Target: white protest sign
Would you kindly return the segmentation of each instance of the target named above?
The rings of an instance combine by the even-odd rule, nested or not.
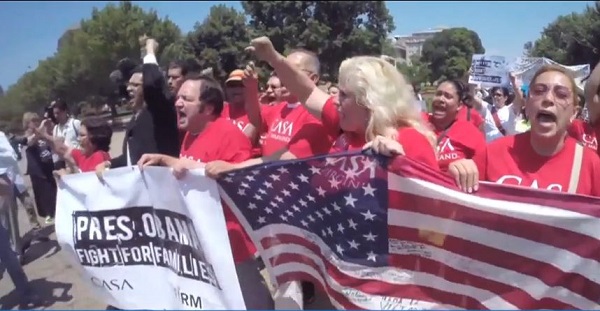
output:
[[[245,308],[232,256],[218,189],[216,182],[204,176],[203,170],[191,172],[182,180],[176,180],[168,168],[150,167],[141,172],[136,166],[105,171],[103,184],[92,172],[65,176],[59,184],[56,217],[56,232],[58,241],[63,249],[83,270],[83,276],[100,299],[120,309],[187,309],[204,310]]]
[[[469,84],[481,84],[481,86],[485,88],[499,86],[506,86],[510,85],[509,78],[508,64],[503,56],[493,56],[481,54],[474,54],[472,58],[471,70],[472,71],[469,77]]]

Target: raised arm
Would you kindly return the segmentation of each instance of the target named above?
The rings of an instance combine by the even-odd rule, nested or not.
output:
[[[600,61],[595,67],[592,72],[586,83],[584,90],[584,95],[589,115],[589,119],[592,124],[599,122],[600,112],[600,99],[599,95],[600,87]]]
[[[243,83],[244,85],[245,109],[252,129],[244,129],[244,133],[254,142],[258,135],[258,133],[262,133],[264,127],[260,104],[258,96],[258,79],[253,62],[249,62],[244,71]]]
[[[509,75],[511,84],[515,95],[515,97],[512,104],[511,103],[511,107],[515,115],[518,116],[521,112],[522,108],[525,104],[525,100],[523,94],[521,90],[521,84],[517,83],[515,75],[511,72]]]
[[[310,78],[300,69],[290,62],[274,48],[269,38],[265,37],[261,37],[253,40],[247,50],[253,51],[258,58],[269,63],[276,73],[284,86],[293,94],[298,97],[299,101],[316,117],[320,120],[323,108],[329,97],[329,95],[318,88]]]
[[[146,54],[143,58],[143,83],[142,83],[144,99],[148,109],[153,115],[159,115],[165,117],[173,117],[173,122],[176,122],[176,115],[174,105],[163,74],[159,68],[156,56],[156,52],[158,48],[158,44],[154,39],[150,38],[146,40],[145,45]]]

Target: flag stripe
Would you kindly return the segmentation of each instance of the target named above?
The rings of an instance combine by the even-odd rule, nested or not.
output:
[[[269,262],[275,270],[280,266],[288,264],[297,263],[304,265],[309,266],[317,271],[327,271],[328,276],[327,281],[335,280],[342,287],[347,289],[358,290],[363,294],[371,297],[384,295],[388,297],[395,297],[414,300],[435,305],[439,305],[439,301],[443,301],[447,304],[454,305],[459,305],[471,309],[487,309],[484,305],[478,302],[480,299],[469,297],[461,293],[450,292],[455,286],[449,284],[442,279],[435,282],[429,282],[428,285],[412,285],[409,280],[393,283],[365,278],[359,279],[355,279],[356,276],[349,276],[338,269],[338,267],[327,261],[321,255],[313,254],[307,255],[307,251],[301,252],[292,252],[289,243],[276,246],[271,246],[275,249],[287,251],[284,253],[278,252],[276,262],[273,262],[274,257],[270,257]],[[299,280],[299,278],[294,279],[282,278],[280,274],[276,279],[280,283],[288,281]],[[477,292],[477,288],[465,288],[464,292],[473,293]],[[515,307],[510,305],[504,304],[504,306]],[[343,288],[337,292],[344,292]],[[303,240],[298,237],[297,240]]]
[[[483,197],[479,191],[476,195],[469,195],[457,190],[449,189],[428,181],[402,177],[392,173],[389,173],[389,186],[390,190],[399,192],[408,193],[415,195],[421,195],[426,194],[432,201],[437,200],[448,202],[478,210],[484,210],[501,216],[505,215],[524,220],[560,228],[571,231],[600,240],[600,230],[598,230],[598,224],[600,221],[600,209],[596,204],[595,211],[598,216],[590,215],[582,211],[578,211],[526,203],[520,202],[513,197],[513,201],[505,200],[505,198]],[[573,226],[574,220],[577,220],[577,226]],[[558,221],[562,219],[570,220],[564,222]],[[569,205],[569,202],[564,202],[565,206]],[[531,190],[528,195],[532,195]]]
[[[460,239],[471,242],[473,247],[479,247],[490,250],[496,251],[500,251],[507,254],[511,253],[540,263],[548,264],[547,259],[552,257],[552,265],[556,266],[563,271],[569,271],[592,278],[597,281],[600,268],[599,262],[579,257],[573,253],[544,244],[526,240],[521,238],[493,231],[480,227],[458,222],[450,219],[406,211],[390,210],[390,214],[389,221],[391,226],[398,226],[417,229],[428,230],[434,232],[446,233]],[[466,249],[460,245],[456,245],[458,251],[465,251]]]
[[[546,209],[549,208],[567,212],[569,211],[594,217],[600,219],[600,208],[598,208],[599,200],[594,197],[570,194],[564,192],[540,190],[522,186],[501,185],[493,183],[481,182],[478,191],[473,195],[468,195],[460,191],[455,184],[453,178],[444,173],[434,171],[422,164],[404,157],[394,161],[394,173],[390,172],[388,181],[390,188],[399,191],[399,189],[393,187],[398,178],[402,178],[411,179],[415,184],[425,183],[430,184],[428,191],[428,195],[437,196],[441,194],[445,197],[453,192],[462,194],[462,197],[466,197],[468,201],[474,201],[481,202],[481,199],[490,199],[500,201],[510,202],[519,207],[521,204],[537,206],[537,210],[532,210],[532,213],[538,213],[542,216],[546,215]],[[507,210],[512,210],[511,206],[504,206],[499,209],[507,208]],[[595,236],[598,236],[598,229]]]
[[[536,277],[549,286],[562,286],[567,288],[558,290],[555,298],[559,299],[567,293],[569,298],[576,293],[580,293],[584,297],[588,299],[594,300],[598,291],[587,287],[591,283],[582,276],[574,273],[566,273],[557,269],[552,265],[541,261],[537,261],[512,253],[480,244],[458,237],[447,235],[444,240],[443,248],[450,252],[461,254],[476,261],[486,263],[503,268],[512,270],[525,275]],[[401,227],[394,226],[390,228],[390,235],[401,237],[406,240],[420,243],[424,242],[421,234],[419,228]],[[528,278],[517,278],[511,282],[521,287],[527,285]],[[414,269],[414,267],[404,266],[400,262],[400,267],[407,269]],[[570,301],[565,303],[576,305],[580,305],[584,302],[575,303]],[[588,304],[594,304],[593,301],[583,300]],[[551,294],[552,290],[549,288],[550,293],[546,294]],[[574,292],[568,292],[568,289]]]
[[[468,224],[476,226],[484,224],[487,229],[523,238],[532,241],[549,245],[569,251],[581,257],[593,260],[600,258],[600,241],[592,237],[568,230],[528,220],[519,219],[508,215],[501,215],[484,210],[442,200],[433,200],[427,197],[406,192],[402,193],[390,190],[390,202],[398,202],[402,210],[431,215],[442,218],[450,218]],[[598,224],[596,219],[590,218],[588,222]],[[579,241],[574,245],[573,241]]]
[[[340,269],[346,276],[365,281],[379,281],[381,285],[388,284],[394,284],[396,291],[406,298],[428,301],[428,296],[410,296],[411,292],[398,291],[399,285],[406,289],[405,285],[410,285],[417,281],[419,286],[423,286],[430,291],[439,291],[438,297],[449,295],[456,296],[447,300],[441,300],[446,303],[460,305],[466,308],[479,309],[480,305],[472,305],[456,304],[456,302],[464,301],[464,296],[475,295],[478,301],[485,301],[489,298],[497,295],[469,285],[451,283],[434,274],[426,274],[419,271],[400,271],[398,267],[383,269],[378,269],[365,274],[354,266],[334,257],[329,257],[332,266],[322,268],[331,273],[330,269]],[[261,240],[262,246],[270,250],[264,254],[268,258],[282,255],[286,253],[292,253],[298,256],[310,252],[312,256],[320,256],[311,259],[312,261],[323,260],[321,254],[330,252],[323,243],[316,239],[311,243],[307,242],[303,235],[308,233],[297,232],[297,229],[287,229],[282,225],[270,225],[268,231],[271,237],[266,237]],[[516,307],[505,302],[498,304],[491,304],[486,307],[503,309]],[[370,292],[368,288],[362,288],[362,290],[371,294],[382,294],[381,289],[375,292]],[[297,235],[285,234],[291,231],[295,231]],[[407,279],[407,272],[415,277]],[[302,249],[294,248],[300,245]]]
[[[412,267],[406,270],[413,270],[418,266],[418,271],[427,273],[440,274],[447,280],[459,284],[467,284],[474,287],[485,288],[496,295],[501,297],[509,303],[522,309],[527,309],[527,306],[536,306],[536,308],[573,309],[573,305],[568,305],[553,298],[547,297],[543,297],[540,299],[535,299],[519,287],[515,287],[493,280],[455,269],[439,261],[430,259],[415,255],[397,255],[392,257],[391,263],[399,268],[406,267]],[[416,285],[423,286],[418,281]],[[496,298],[492,296],[487,299]],[[439,297],[431,297],[435,299]],[[445,300],[435,300],[439,301]]]
[[[522,291],[534,300],[542,301],[545,296],[556,296],[560,293],[551,294],[560,289],[550,287],[537,278],[519,273],[518,272],[468,258],[448,251],[444,249],[429,245],[416,243],[412,241],[402,241],[392,240],[390,243],[390,253],[404,255],[408,253],[414,257],[414,252],[399,249],[398,244],[412,244],[414,249],[419,249],[421,253],[427,254],[424,256],[420,256],[421,260],[429,260],[439,263],[440,267],[427,271],[431,273],[439,273],[443,271],[445,276],[447,269],[451,269],[464,272],[470,275],[479,277],[489,282],[493,282],[489,286],[493,286],[497,283],[503,284],[516,291]],[[394,265],[412,267],[418,267],[419,272],[425,270],[419,265],[412,265],[403,261],[396,260],[397,256],[393,256]],[[489,279],[490,274],[496,276],[494,280]],[[504,293],[507,291],[499,292],[494,289],[494,292],[500,293]],[[589,305],[584,302],[579,305]],[[476,287],[480,284],[472,284]],[[572,302],[572,300],[567,301]]]

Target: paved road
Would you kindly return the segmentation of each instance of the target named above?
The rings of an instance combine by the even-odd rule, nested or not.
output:
[[[106,309],[106,304],[96,300],[87,285],[83,282],[77,269],[69,264],[65,259],[65,255],[55,241],[54,227],[50,226],[43,229],[44,232],[50,233],[51,242],[33,244],[24,256],[25,262],[24,269],[36,291],[42,299],[42,303],[37,309],[88,309]],[[0,310],[18,309],[18,300],[12,283],[7,274],[0,270]],[[124,134],[122,130],[114,133],[111,146],[111,156],[120,155]],[[19,212],[20,230],[22,235],[31,229],[24,212],[21,208]],[[25,161],[21,161],[20,166],[23,173],[25,168]]]

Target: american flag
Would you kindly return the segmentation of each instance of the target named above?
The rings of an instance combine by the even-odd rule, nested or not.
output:
[[[600,307],[600,200],[581,196],[488,184],[482,185],[476,196],[457,191],[450,178],[410,159],[398,157],[389,165],[382,159],[357,152],[298,160],[277,162],[232,172],[219,181],[223,201],[231,207],[256,244],[269,272],[279,284],[295,280],[311,281],[327,293],[334,306],[340,309],[596,309]]]

